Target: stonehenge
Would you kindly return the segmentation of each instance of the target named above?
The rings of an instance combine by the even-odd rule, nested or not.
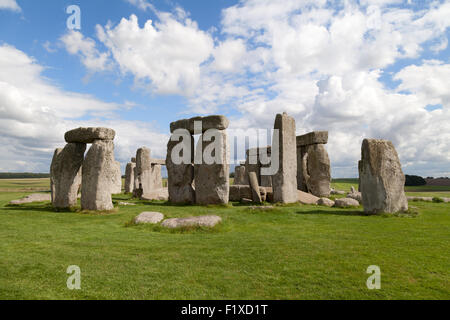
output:
[[[328,197],[331,192],[331,166],[327,151],[326,150],[324,145],[328,143],[328,131],[316,131],[301,136],[297,136],[296,140],[297,146],[297,183],[298,189],[305,192],[309,192],[318,197]]]
[[[406,211],[408,210],[408,203],[404,192],[405,178],[401,166],[398,155],[391,141],[372,139],[365,139],[362,144],[361,153],[361,160],[359,163],[359,171],[360,185],[362,197],[362,203],[366,214],[391,213]]]
[[[404,190],[405,179],[397,153],[392,143],[386,140],[364,139],[361,150],[361,159],[358,163],[360,193],[353,187],[344,199],[328,200],[329,194],[346,194],[331,188],[331,165],[325,146],[328,142],[328,131],[315,131],[297,137],[295,119],[284,113],[276,115],[271,146],[246,149],[246,160],[235,167],[234,185],[230,186],[229,163],[229,149],[227,131],[229,120],[224,116],[198,117],[176,121],[170,124],[171,137],[167,144],[166,159],[153,159],[149,148],[143,147],[138,149],[136,154],[126,166],[124,190],[143,200],[166,200],[174,204],[197,204],[201,205],[226,204],[230,201],[239,201],[245,203],[261,203],[266,202],[316,204],[325,206],[348,207],[362,205],[366,214],[406,212],[408,205]],[[113,209],[112,194],[122,193],[121,165],[114,159],[114,130],[107,128],[76,128],[65,133],[66,146],[55,150],[50,167],[50,199],[55,209],[67,209],[77,205],[78,194],[81,187],[81,210],[108,211]],[[162,166],[167,166],[168,186],[163,189]],[[196,145],[194,135],[200,135]],[[87,152],[87,144],[92,144]]]
[[[56,149],[50,168],[51,197],[54,208],[59,209],[65,209],[76,206],[78,193],[81,185],[81,208],[84,210],[109,210],[113,209],[111,194],[116,192],[121,193],[121,181],[120,164],[114,160],[114,143],[115,131],[108,128],[76,128],[65,133],[66,146],[62,149]],[[92,144],[91,147],[85,155],[87,144]]]
[[[166,162],[168,174],[169,202],[174,203],[194,203],[203,205],[214,204],[226,204],[229,200],[229,150],[226,130],[229,125],[229,120],[224,116],[209,116],[180,120],[170,124],[171,137],[167,145],[167,151]],[[194,151],[194,140],[193,135],[200,135],[197,145]]]

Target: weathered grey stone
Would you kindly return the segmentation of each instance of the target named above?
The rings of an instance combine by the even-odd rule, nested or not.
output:
[[[122,206],[136,206],[136,205],[135,203],[123,202],[119,202],[118,204]]]
[[[224,204],[228,203],[229,199],[229,151],[226,131],[222,130],[216,130],[214,141],[203,141],[203,135],[201,136],[196,149],[196,159],[200,159],[202,164],[195,164],[194,168],[196,199],[196,203],[201,205],[214,204]],[[205,149],[211,150],[211,154],[208,155],[216,159],[213,164],[207,164],[208,162],[205,156]],[[212,150],[209,146],[213,143],[217,147]]]
[[[162,213],[156,212],[143,212],[136,217],[135,216],[134,222],[137,224],[156,224],[160,222],[164,219],[164,215]]]
[[[393,213],[408,210],[408,203],[404,191],[405,177],[402,171],[398,155],[392,143],[386,140],[368,139],[364,139],[362,146],[362,161],[359,172],[361,185],[362,201],[365,213],[369,214],[386,213]]]
[[[282,114],[277,114],[275,122],[274,129],[279,131],[278,141],[275,141],[275,133],[274,136],[273,143],[278,142],[278,153],[279,169],[277,173],[272,177],[274,202],[289,203],[294,203],[298,201],[297,184],[296,138],[295,134],[296,128],[294,118],[290,117],[286,113]],[[275,151],[272,145],[272,161],[274,161]]]
[[[143,194],[139,197],[143,200],[152,200],[165,201],[169,200],[169,193],[168,188],[163,188],[159,189],[156,189],[152,191],[145,194]]]
[[[83,128],[79,127],[81,128],[74,129],[65,133],[65,138],[66,142],[71,143],[92,143],[96,140],[114,140],[115,135],[115,131],[113,129],[96,127],[98,128]]]
[[[320,198],[308,193],[302,192],[304,191],[297,190],[298,197],[298,201],[303,204],[307,204],[312,205],[318,204],[318,202],[320,199]]]
[[[248,178],[246,174],[246,170],[245,166],[236,166],[235,169],[234,185],[248,185]]]
[[[420,197],[408,196],[407,199],[409,201],[418,201],[431,202],[433,201],[433,197]]]
[[[360,204],[362,201],[362,196],[361,192],[360,192],[354,191],[356,192],[352,192],[348,193],[346,197],[349,198],[357,200]]]
[[[171,133],[178,129],[183,129],[187,130],[192,134],[200,134],[200,132],[194,133],[194,125],[197,120],[202,122],[202,133],[210,129],[225,130],[229,127],[229,121],[226,116],[218,115],[211,115],[213,116],[200,117],[196,117],[189,119],[184,119],[171,123],[170,126]]]
[[[57,162],[57,158],[60,153],[61,153],[63,149],[61,148],[57,148],[54,153],[51,164],[50,169],[50,184],[51,196],[51,200],[52,204],[53,204],[56,194],[56,182],[57,178],[55,168]]]
[[[200,216],[196,217],[167,219],[161,225],[164,227],[173,229],[177,228],[188,227],[213,227],[220,223],[223,220],[218,216]]]
[[[261,203],[262,201],[260,193],[259,188],[258,180],[255,172],[251,172],[248,174],[249,178],[250,186],[252,193],[252,200],[256,203]]]
[[[131,160],[132,163],[136,163],[136,157],[132,157]]]
[[[121,167],[120,162],[114,161],[113,165],[114,169],[114,174],[112,178],[111,189],[112,187],[111,192],[113,194],[121,194],[122,192],[122,180]]]
[[[152,165],[156,165],[165,166],[166,164],[166,160],[162,159],[151,159],[150,161]]]
[[[114,155],[114,143],[110,140],[95,140],[86,155],[83,165],[82,176],[82,188],[81,205],[83,210],[105,211],[114,209],[112,202],[110,185],[114,175],[116,174]]]
[[[132,162],[131,162],[126,165],[125,179],[125,193],[132,193],[134,189],[134,182],[135,184],[134,177],[134,169],[136,166],[136,164]]]
[[[360,205],[358,201],[354,199],[348,198],[341,198],[335,200],[335,207],[343,208],[352,207],[357,207]]]
[[[307,181],[309,178],[307,163],[307,159],[308,155],[306,151],[308,147],[304,146],[298,147],[297,145],[297,186],[298,190],[300,190],[304,192],[308,192]]]
[[[140,188],[142,193],[141,197],[149,198],[153,194],[155,190],[158,190],[162,188],[161,165],[156,164],[152,164],[151,153],[150,149],[144,147],[137,150],[136,159],[136,169],[139,181],[139,190]]]
[[[239,201],[243,199],[244,198],[251,199],[252,197],[252,190],[250,186],[251,185],[230,185],[229,197],[229,201]],[[271,193],[272,192],[272,188],[266,187],[259,187],[259,191],[261,198],[262,201],[266,201],[270,190]]]
[[[328,154],[323,144],[314,144],[307,147],[306,151],[307,155],[307,175],[305,178],[307,186],[309,192],[316,196],[321,197],[329,197],[331,190],[331,166]]]
[[[296,142],[298,147],[305,146],[307,146],[315,144],[327,144],[328,140],[328,131],[315,131],[304,135],[298,136],[296,138]]]
[[[86,148],[86,144],[80,143],[68,143],[60,153],[56,157],[51,169],[53,178],[52,177],[53,184],[52,188],[54,189],[53,205],[55,208],[62,209],[69,208],[77,204],[77,196],[79,188],[81,184],[81,168],[83,164],[84,154]]]
[[[335,195],[345,195],[346,193],[345,191],[332,189],[331,190],[330,194]]]
[[[333,207],[335,204],[335,202],[327,198],[322,198],[318,200],[317,204],[320,205],[324,206]]]
[[[275,209],[275,207],[273,206],[252,206],[248,207],[249,210],[253,210],[268,211]]]
[[[10,204],[14,205],[18,205],[23,204],[37,202],[42,202],[51,201],[51,194],[47,194],[37,193],[35,194],[31,194],[23,198],[16,200],[14,200],[10,201]]]
[[[181,159],[186,156],[186,163],[175,164],[172,158],[173,149],[181,142],[168,140],[167,149],[166,164],[168,175],[168,182],[169,202],[176,204],[191,204],[195,203],[195,191],[193,186],[194,176],[194,165],[192,164],[194,160],[194,140],[192,136],[188,137],[184,137],[190,140],[183,143],[186,143],[186,150],[188,150],[190,145],[190,154],[188,155],[184,155],[184,149],[180,150],[177,156]]]
[[[136,164],[133,169],[134,179],[133,196],[134,197],[139,198],[140,196],[138,195],[142,194],[140,187],[140,181],[139,176],[138,174]]]

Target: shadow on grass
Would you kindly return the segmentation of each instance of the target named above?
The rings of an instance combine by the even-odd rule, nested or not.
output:
[[[76,208],[60,210],[56,210],[51,204],[47,203],[35,203],[31,204],[24,204],[18,205],[10,204],[3,206],[5,207],[0,208],[0,210],[17,211],[33,211],[59,213],[71,213],[76,212]]]
[[[346,211],[341,211],[335,210],[337,211],[327,210],[311,210],[307,211],[298,211],[294,212],[297,214],[312,215],[330,215],[349,216],[371,216],[366,214],[365,215],[364,211],[360,211],[354,210],[350,211],[344,210]]]

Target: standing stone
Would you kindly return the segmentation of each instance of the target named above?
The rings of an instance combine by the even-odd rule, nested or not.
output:
[[[408,210],[408,205],[404,191],[405,177],[402,171],[398,155],[392,143],[386,140],[368,139],[364,139],[362,146],[362,159],[359,168],[359,172],[363,206],[364,210],[367,214],[388,213],[393,213]]]
[[[113,194],[118,194],[122,193],[122,178],[120,162],[114,161],[113,165],[114,167],[114,173],[111,186],[112,187],[111,192]]]
[[[194,138],[190,135],[190,154],[188,163],[174,164],[172,157],[172,151],[175,146],[183,142],[169,140],[167,147],[166,165],[168,176],[168,180],[169,202],[176,204],[191,204],[195,203],[195,191],[193,186],[194,176],[194,165],[192,164],[194,160]],[[183,149],[177,156],[183,159]]]
[[[253,202],[257,203],[261,203],[262,201],[261,197],[260,190],[257,177],[255,172],[251,172],[248,174],[249,178],[250,185],[252,192],[252,198]]]
[[[306,151],[307,148],[304,146],[297,146],[297,182],[298,190],[305,192],[308,192],[307,181],[308,179],[309,181],[308,166],[308,155]]]
[[[260,148],[259,153],[260,170],[262,169],[260,168],[270,168],[271,164],[271,162],[267,163],[268,164],[263,164],[263,160],[262,162],[263,157],[268,157],[266,158],[271,159],[271,147],[267,147],[265,148]],[[260,171],[260,186],[267,187],[272,187],[273,185],[272,180],[272,176],[270,175],[264,175],[262,171]]]
[[[86,149],[86,144],[80,143],[68,143],[63,150],[58,153],[58,151],[55,152],[56,158],[52,166],[53,184],[54,194],[53,205],[55,208],[62,209],[69,208],[76,205],[78,192],[81,182],[81,168],[83,164],[84,153]]]
[[[259,161],[259,149],[257,148],[253,148],[246,151],[246,161],[245,165],[246,181],[247,183],[244,184],[249,184],[249,180],[248,179],[250,172],[254,172],[256,175],[258,180],[258,184],[260,184],[261,177],[260,172],[261,165]]]
[[[309,192],[318,197],[329,197],[331,190],[331,167],[329,157],[324,145],[322,144],[314,144],[307,147],[307,169],[308,175],[306,183]]]
[[[229,155],[229,151],[226,130],[217,130],[213,141],[203,141],[203,135],[201,136],[196,149],[196,159],[201,159],[201,164],[195,164],[194,167],[195,182],[196,198],[196,203],[201,205],[214,204],[225,204],[229,202],[229,163],[228,159]],[[216,150],[210,154],[212,157],[221,158],[221,163],[207,164],[204,154],[204,150],[212,143],[221,150]],[[216,156],[215,152],[220,152],[220,155]]]
[[[133,193],[133,197],[135,197],[139,198],[138,193],[139,188],[140,190],[140,181],[138,173],[137,168],[135,165],[133,170],[134,176],[134,184]]]
[[[51,201],[53,205],[56,194],[56,181],[58,178],[56,174],[55,165],[56,167],[57,159],[58,155],[62,152],[63,149],[61,148],[57,148],[54,153],[51,164],[50,169],[50,181],[51,197]]]
[[[125,179],[125,193],[132,193],[134,189],[134,169],[136,166],[136,164],[132,162],[131,162],[126,165]]]
[[[82,179],[82,186],[81,205],[83,210],[97,210],[102,211],[111,210],[114,208],[112,202],[110,185],[114,175],[116,174],[116,167],[114,157],[114,143],[110,140],[95,140],[86,155],[83,166]]]
[[[234,183],[232,184],[239,185],[243,185],[248,184],[248,177],[246,180],[246,173],[245,166],[236,166],[235,168],[235,172]]]
[[[297,184],[296,135],[295,137],[296,126],[294,118],[290,117],[285,113],[277,115],[275,120],[274,129],[278,131],[278,140],[276,140],[276,135],[274,135],[272,150],[272,161],[274,161],[273,157],[277,156],[279,163],[279,171],[272,177],[273,187],[273,197],[274,202],[287,203],[294,203],[298,201]],[[273,149],[278,147],[278,150]]]

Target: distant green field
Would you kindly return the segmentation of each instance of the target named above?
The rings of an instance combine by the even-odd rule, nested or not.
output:
[[[269,211],[249,210],[248,206],[233,203],[228,206],[174,206],[161,202],[138,201],[126,195],[113,196],[116,209],[112,214],[86,214],[78,210],[73,212],[55,212],[48,202],[14,206],[7,205],[10,200],[20,198],[28,192],[0,192],[0,299],[446,299],[450,299],[450,258],[448,251],[450,244],[450,204],[417,202],[411,203],[413,215],[399,216],[364,216],[362,208],[342,209],[302,205],[278,206]],[[159,226],[135,226],[129,222],[142,211],[160,211],[168,218],[213,214],[222,216],[223,224],[213,230],[197,229],[184,232],[167,230]],[[81,268],[81,290],[68,291],[66,268],[74,264]],[[374,264],[381,268],[381,290],[367,290],[367,267]],[[22,190],[31,187],[48,189],[48,180],[27,181],[19,185],[17,181],[0,182],[3,188]],[[349,187],[354,182],[336,181],[334,186]],[[133,202],[137,206],[118,206],[119,201]]]

